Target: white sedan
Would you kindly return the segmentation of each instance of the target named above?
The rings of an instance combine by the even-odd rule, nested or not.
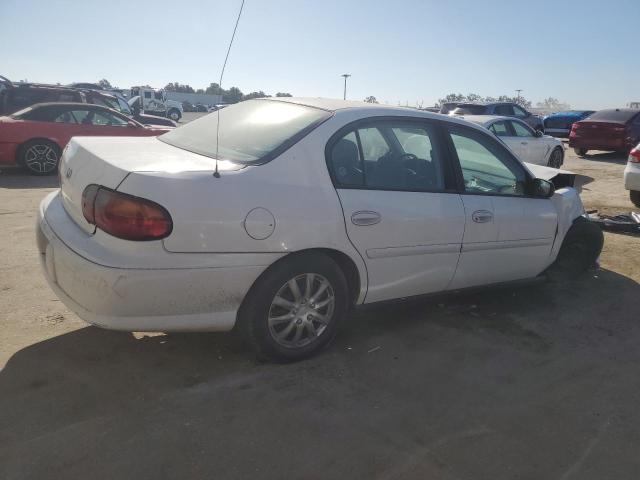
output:
[[[523,164],[487,130],[459,119],[421,111],[344,101],[282,98],[245,101],[198,119],[158,138],[74,138],[65,150],[60,163],[61,188],[41,201],[37,237],[45,277],[59,298],[83,319],[101,327],[132,331],[224,331],[239,327],[259,353],[277,359],[298,359],[312,354],[329,342],[349,307],[537,277],[544,272],[556,275],[581,272],[596,261],[602,247],[602,232],[586,220],[578,193],[571,186],[571,177],[550,168]]]
[[[635,206],[640,208],[640,143],[630,152],[624,174],[624,186],[630,193],[630,200]]]
[[[522,161],[539,165],[545,165],[555,168],[560,168],[564,160],[564,147],[562,141],[554,137],[546,135],[539,131],[533,129],[523,121],[508,117],[481,115],[466,115],[461,118],[480,125],[488,129],[501,139]]]

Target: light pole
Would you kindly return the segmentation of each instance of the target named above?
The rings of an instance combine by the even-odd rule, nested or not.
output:
[[[348,74],[343,74],[340,76],[344,77],[344,90],[343,99],[346,100],[346,92],[347,78],[348,78],[352,75]]]
[[[517,99],[519,102],[520,96],[520,92],[524,90],[521,89],[517,89],[515,90],[517,93]]]

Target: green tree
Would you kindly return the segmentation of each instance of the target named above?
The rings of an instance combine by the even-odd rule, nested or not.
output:
[[[232,87],[225,91],[223,89],[223,101],[226,103],[237,103],[243,99],[243,93],[238,87]]]
[[[167,91],[179,92],[184,93],[195,93],[195,90],[190,86],[186,84],[185,85],[181,85],[178,81],[174,83],[170,83],[168,84],[163,88]]]
[[[281,92],[277,92],[275,96],[278,97],[291,97],[293,96],[289,93]]]
[[[111,89],[112,87],[109,81],[108,80],[103,78],[98,83],[98,85],[104,89]]]
[[[375,96],[369,96],[364,99],[364,102],[371,103],[379,103],[376,98]]]
[[[222,89],[218,83],[210,83],[210,85],[206,88],[205,92],[206,94],[217,95],[222,95],[224,94],[224,90]]]
[[[242,100],[247,100],[257,98],[265,98],[269,96],[262,91],[258,91],[256,92],[252,92],[248,94],[244,95],[243,94]]]

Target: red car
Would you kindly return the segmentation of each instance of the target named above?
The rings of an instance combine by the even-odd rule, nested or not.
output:
[[[59,160],[64,148],[73,136],[156,136],[171,130],[171,127],[145,126],[111,109],[102,106],[80,103],[43,103],[29,107],[9,116],[0,117],[0,165],[23,165],[34,175],[44,175],[56,173]]]
[[[586,119],[574,123],[569,136],[569,146],[573,148],[577,155],[584,156],[590,150],[615,151],[627,155],[634,146],[640,142],[640,110],[634,109],[609,109],[595,112]]]

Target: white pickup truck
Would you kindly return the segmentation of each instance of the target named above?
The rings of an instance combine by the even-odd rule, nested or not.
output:
[[[171,100],[167,100],[165,91],[161,89],[155,89],[147,87],[132,87],[129,99],[133,99],[139,96],[143,113],[147,114],[164,116],[176,122],[180,120],[183,114],[182,103]]]

